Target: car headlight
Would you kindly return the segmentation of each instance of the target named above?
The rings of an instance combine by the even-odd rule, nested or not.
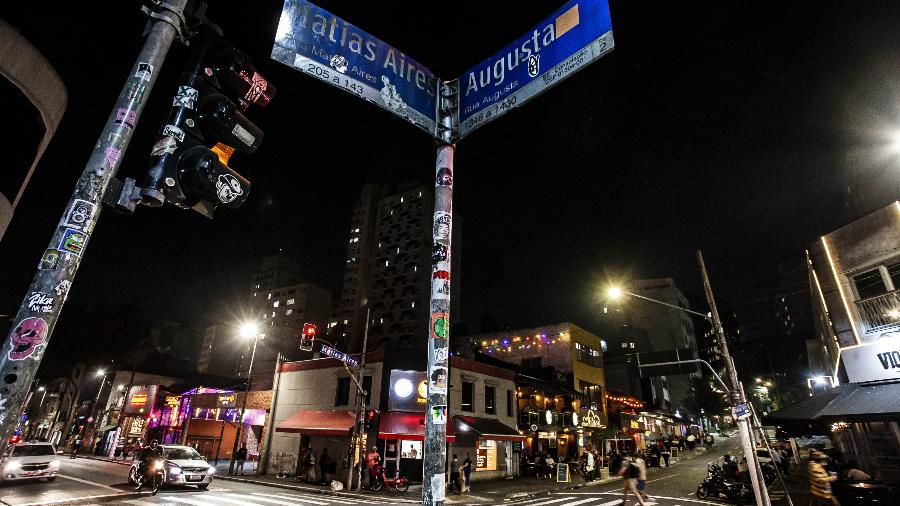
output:
[[[61,463],[59,459],[55,459],[51,461],[50,462],[51,467],[56,467],[57,469],[60,465],[60,463]]]
[[[177,465],[173,465],[168,469],[169,474],[174,475],[178,475],[182,473],[182,469],[178,466]]]
[[[207,473],[211,475],[215,474],[215,467],[211,466],[208,469]]]
[[[13,471],[17,470],[21,468],[21,462],[17,461],[11,461],[6,464],[5,468],[7,472]]]

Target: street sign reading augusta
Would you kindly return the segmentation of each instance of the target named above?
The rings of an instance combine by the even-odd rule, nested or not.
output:
[[[384,108],[423,129],[433,136],[436,136],[436,96],[440,82],[431,71],[395,48],[351,24],[304,0],[285,0],[272,53],[272,58]]]
[[[459,136],[463,137],[478,127],[524,103],[612,50],[614,46],[611,22],[607,0],[571,0],[557,10],[520,38],[466,72],[459,79],[460,104],[459,109]]]

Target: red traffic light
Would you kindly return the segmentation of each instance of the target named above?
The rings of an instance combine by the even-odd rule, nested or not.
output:
[[[317,326],[314,324],[309,323],[305,323],[303,327],[303,335],[307,337],[315,337],[317,330]]]

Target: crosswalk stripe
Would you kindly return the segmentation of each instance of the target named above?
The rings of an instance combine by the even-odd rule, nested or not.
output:
[[[324,500],[326,503],[348,504],[374,504],[373,500],[358,500],[350,498],[343,497],[339,498],[334,498],[330,497],[326,499],[322,498],[322,496],[317,496],[317,499]],[[294,498],[298,496],[296,496],[283,493],[273,494],[275,495],[279,495],[286,498]]]
[[[224,502],[232,504],[236,504],[240,506],[261,506],[256,502],[250,502],[235,498],[229,497],[223,494],[217,495],[205,495],[202,497],[212,500]]]
[[[543,506],[555,503],[571,500],[573,498],[569,497],[563,497],[563,498],[547,501],[538,503],[533,506]]]
[[[126,504],[131,504],[139,506],[148,506],[146,505],[156,506],[156,503],[152,503],[148,501],[144,501],[139,499],[133,499],[131,500],[121,501]]]
[[[260,497],[266,497],[280,499],[288,499],[299,502],[304,502],[318,505],[322,506],[326,506],[330,503],[309,499],[305,497],[293,496],[281,494],[274,494],[252,493],[253,496]]]
[[[171,501],[194,505],[195,506],[216,506],[216,503],[207,502],[195,499],[191,499],[173,496],[166,496],[166,501]]]
[[[285,500],[274,499],[272,498],[254,497],[253,499],[260,502],[279,505],[286,506],[297,506],[298,503],[296,501],[292,502],[289,502]]]
[[[583,499],[578,501],[571,502],[563,504],[559,506],[574,506],[585,503],[594,501],[595,500],[599,499],[600,498],[596,498],[592,497],[592,498]],[[612,501],[605,504],[609,505],[615,504],[621,501]]]

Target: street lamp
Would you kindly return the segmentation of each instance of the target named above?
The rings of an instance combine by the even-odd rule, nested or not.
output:
[[[608,297],[615,299],[619,298],[624,294],[666,306],[675,309],[702,317],[710,323],[716,333],[732,388],[730,397],[733,410],[747,404],[742,385],[739,381],[735,367],[729,353],[724,331],[719,318],[710,284],[701,252],[697,250],[697,256],[704,283],[704,287],[710,310],[708,314],[701,313],[669,303],[626,291],[618,287],[612,287],[607,290]],[[765,484],[761,482],[761,469],[752,439],[749,415],[745,415],[744,419],[736,420],[740,433],[744,456],[755,471],[750,473],[751,480],[758,506],[769,506],[770,502]]]
[[[233,474],[234,470],[235,460],[234,456],[238,449],[238,445],[240,440],[243,424],[243,420],[252,377],[252,369],[259,338],[266,336],[259,332],[259,324],[256,322],[248,321],[240,325],[239,330],[239,336],[243,339],[248,339],[252,337],[254,339],[252,351],[247,373],[247,379],[244,385],[244,395],[239,415],[238,425],[235,436],[233,448],[229,465],[229,475]]]
[[[99,408],[99,400],[104,386],[106,382],[106,376],[107,372],[103,369],[101,369],[95,372],[95,377],[101,377],[101,382],[94,400],[94,419],[92,425],[92,430],[94,434],[92,434],[92,438],[94,437],[99,424],[99,420],[101,412]]]

